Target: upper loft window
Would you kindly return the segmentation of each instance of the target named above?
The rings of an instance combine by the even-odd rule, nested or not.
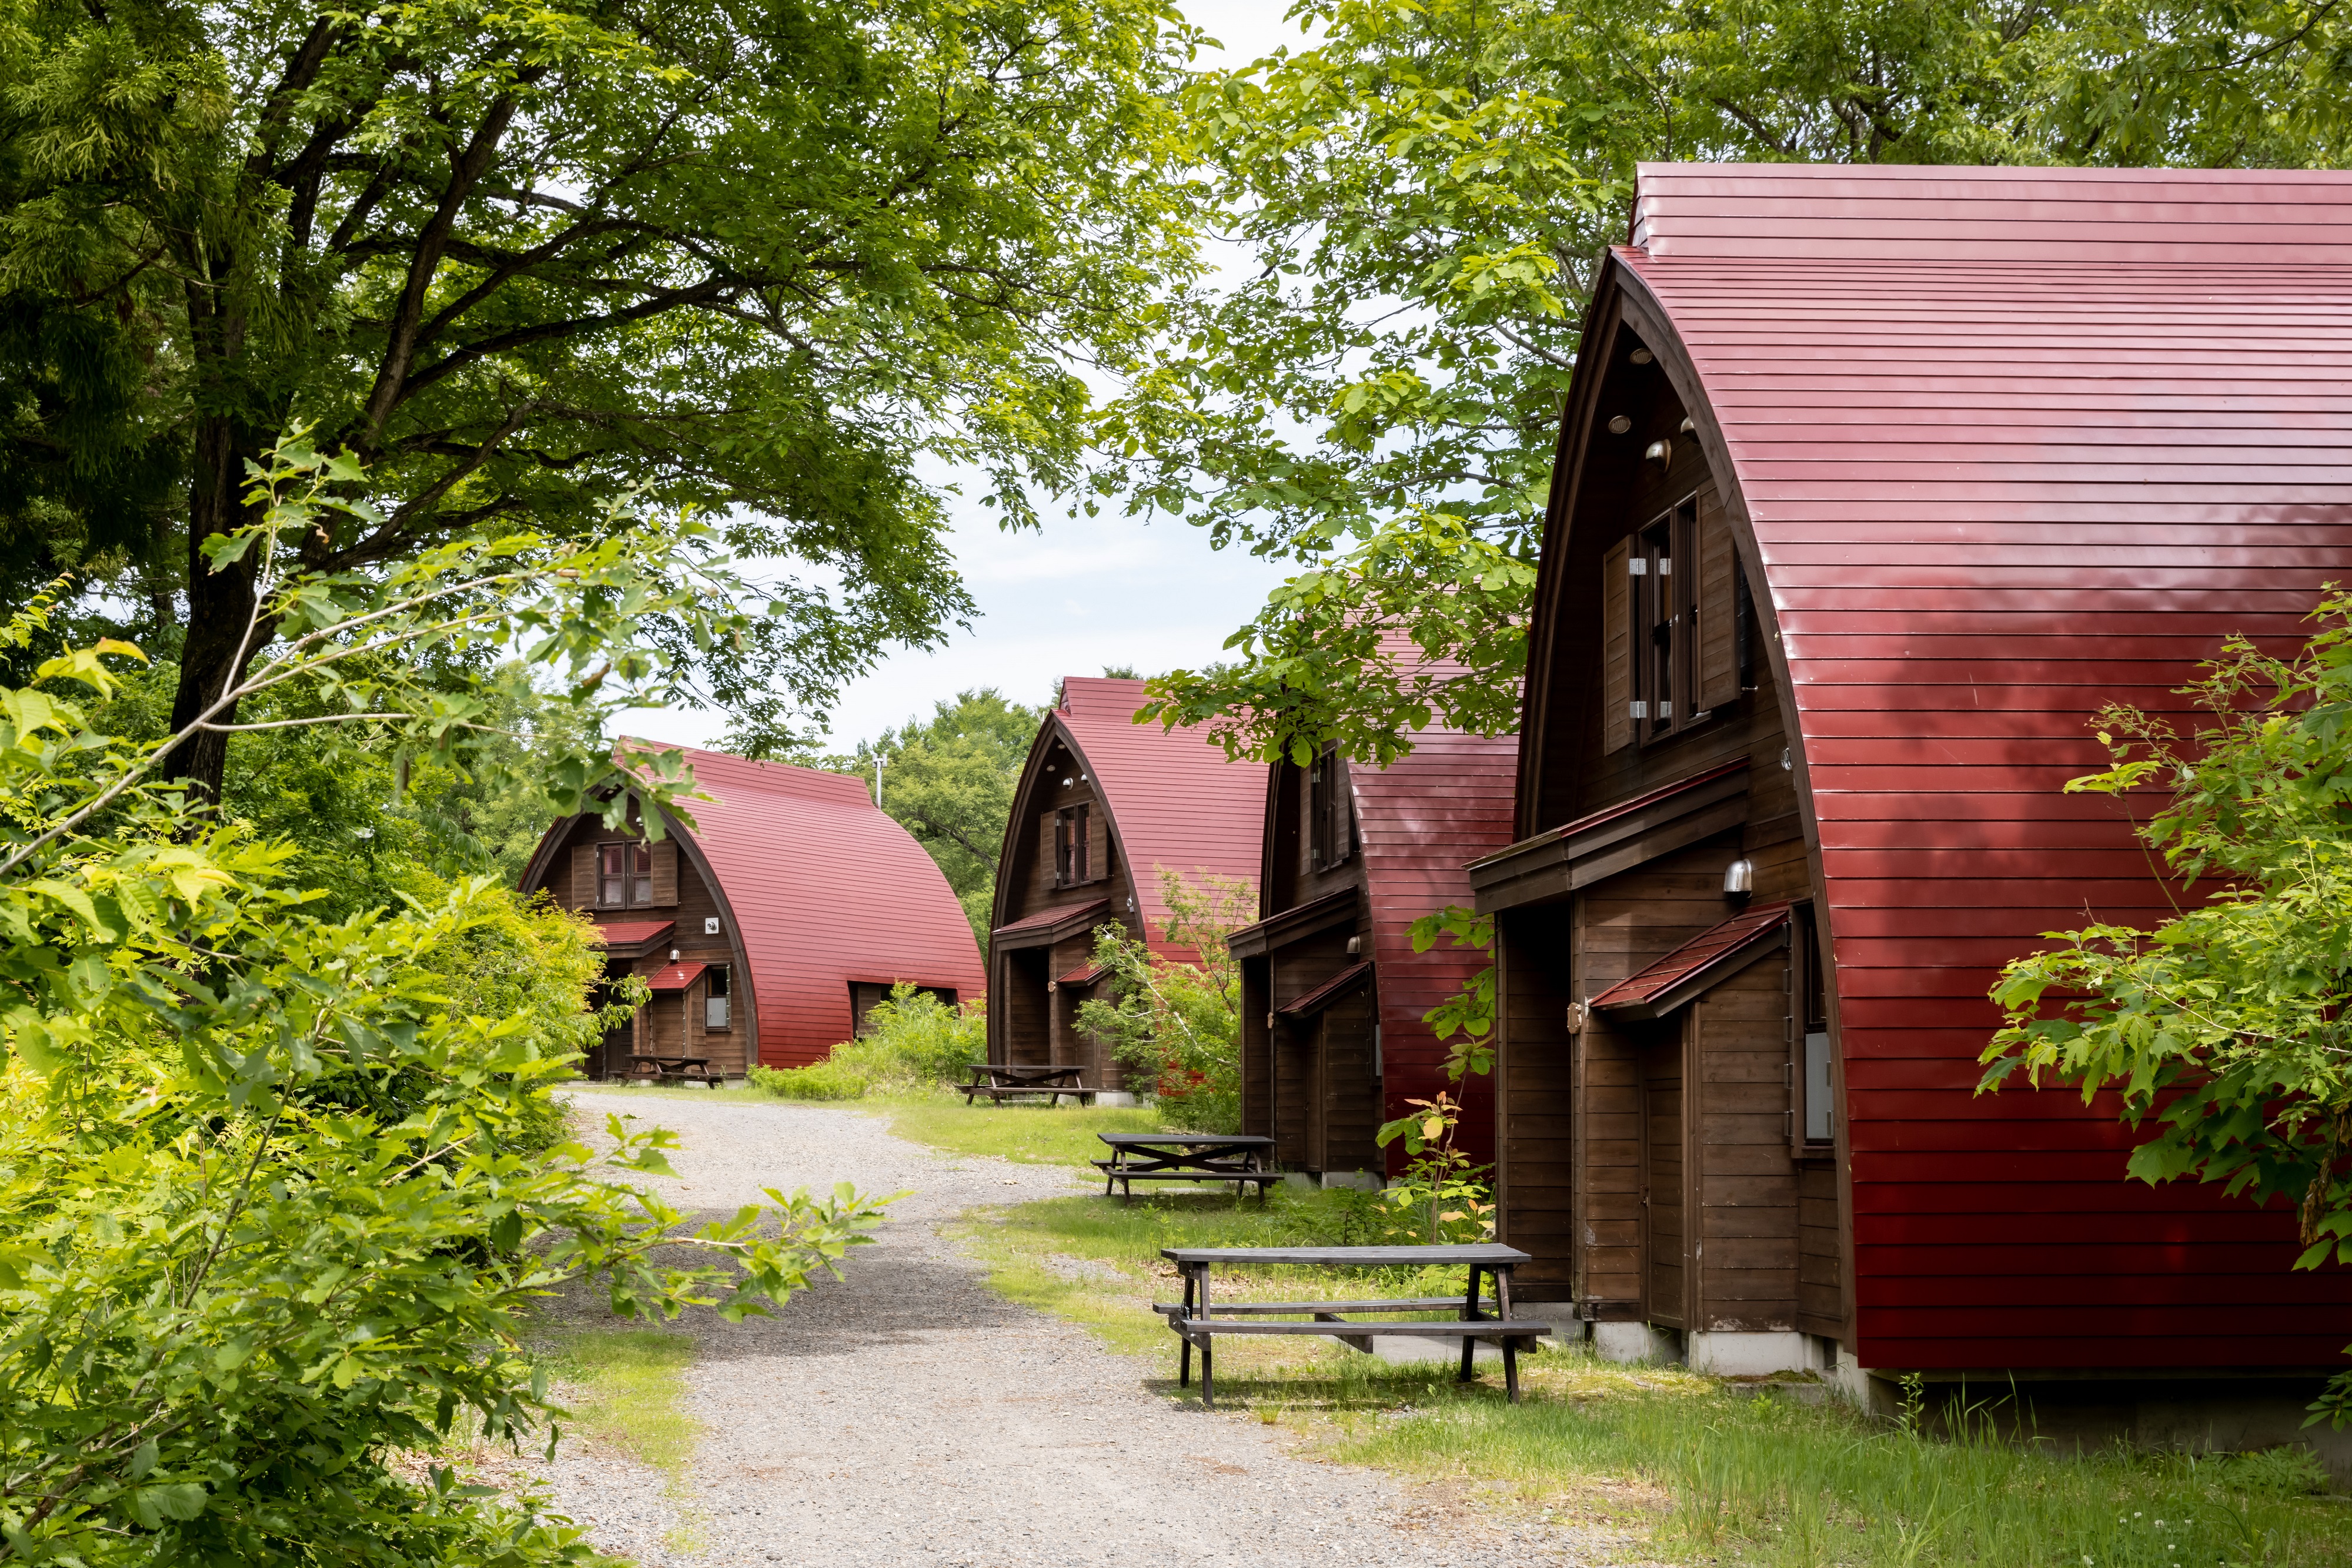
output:
[[[1334,746],[1327,746],[1315,758],[1308,771],[1309,868],[1319,871],[1343,863],[1352,856],[1357,847],[1351,795],[1346,764]]]
[[[640,841],[601,844],[599,850],[598,904],[603,908],[649,907],[654,904],[653,858],[650,844]]]
[[[1634,606],[1632,713],[1643,739],[1656,738],[1690,725],[1704,716],[1696,703],[1692,585],[1696,579],[1696,497],[1693,495],[1674,507],[1642,529],[1630,559]]]
[[[1090,849],[1090,805],[1082,803],[1057,810],[1054,815],[1054,850],[1055,886],[1061,887],[1076,886],[1093,880]]]
[[[1603,750],[1668,737],[1704,721],[1755,686],[1752,654],[1754,613],[1729,525],[1711,488],[1704,487],[1668,508],[1605,552],[1603,565],[1601,675],[1605,716]]]

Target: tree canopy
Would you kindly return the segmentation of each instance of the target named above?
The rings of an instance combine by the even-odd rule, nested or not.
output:
[[[360,573],[517,517],[555,533],[593,531],[609,495],[711,512],[772,612],[728,645],[694,648],[674,622],[646,628],[685,659],[677,698],[713,698],[772,728],[815,710],[885,643],[931,641],[971,608],[940,543],[940,492],[915,474],[919,452],[960,465],[1011,524],[1030,518],[1029,489],[1069,485],[1090,433],[1084,369],[1131,370],[1153,296],[1191,267],[1185,187],[1162,168],[1171,88],[1188,37],[1165,0],[650,4],[563,0],[512,10],[428,0],[345,11],[264,0],[238,6],[21,0],[0,39],[0,570],[18,591],[71,568],[88,592],[79,608],[180,663],[174,728],[236,679],[253,563],[208,559],[206,544],[251,523],[246,465],[305,423],[320,450],[366,465],[372,515],[341,514],[300,543],[304,571]],[[226,737],[201,732],[174,755],[174,770],[217,791]]]
[[[876,779],[879,763],[882,810],[907,828],[940,867],[973,927],[976,939],[985,953],[992,912],[996,875],[1015,788],[1044,714],[1007,699],[993,687],[965,691],[951,701],[938,702],[931,718],[915,718],[857,747],[853,754],[823,758],[823,766]]]
[[[1289,14],[1319,31],[1315,46],[1199,78],[1183,100],[1190,144],[1211,174],[1223,224],[1250,260],[1244,277],[1182,289],[1168,308],[1162,358],[1129,388],[1113,418],[1122,454],[1096,481],[1137,507],[1192,516],[1217,544],[1296,560],[1301,569],[1232,642],[1232,664],[1164,675],[1152,688],[1161,717],[1216,724],[1238,752],[1304,757],[1323,741],[1386,762],[1432,717],[1488,734],[1513,728],[1537,540],[1559,419],[1597,258],[1626,233],[1635,163],[1646,160],[2278,165],[2340,162],[2352,99],[2352,16],[2322,0],[2144,5],[2140,0],[1750,0],[1659,5],[1630,0],[1301,0]],[[1387,632],[1448,663],[1400,666],[1380,653]]]

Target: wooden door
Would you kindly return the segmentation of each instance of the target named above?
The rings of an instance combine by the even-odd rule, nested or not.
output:
[[[1678,1030],[1644,1051],[1642,1092],[1643,1169],[1642,1177],[1643,1316],[1648,1322],[1669,1328],[1687,1327],[1687,1235],[1685,1194],[1684,1075]]]
[[[1374,993],[1365,985],[1324,1010],[1320,1021],[1321,1156],[1326,1171],[1380,1170],[1383,1160],[1375,1138],[1381,1119],[1380,1087],[1374,1048],[1376,1023]]]
[[[1305,1119],[1306,1163],[1308,1168],[1318,1173],[1329,1169],[1330,1096],[1332,1090],[1332,1068],[1327,1026],[1328,1011],[1304,1021],[1303,1032],[1307,1043],[1307,1096]]]
[[[1300,1169],[1313,1168],[1314,1151],[1310,1143],[1309,1109],[1314,1098],[1314,1045],[1312,1019],[1303,1022],[1276,1015],[1268,1034],[1272,1063],[1272,1133],[1276,1140],[1276,1157],[1281,1165]]]

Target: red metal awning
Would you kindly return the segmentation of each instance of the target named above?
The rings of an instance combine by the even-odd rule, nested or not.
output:
[[[650,988],[655,993],[661,993],[684,990],[704,973],[709,965],[699,961],[674,962],[647,978]]]
[[[1059,986],[1071,987],[1091,985],[1108,972],[1108,966],[1101,964],[1089,964],[1058,977],[1055,983]]]
[[[1320,1011],[1370,977],[1373,967],[1371,961],[1361,961],[1343,970],[1330,980],[1276,1009],[1285,1015],[1297,1017]]]
[[[675,927],[675,920],[629,921],[601,923],[596,925],[593,940],[609,947],[622,947],[652,943],[671,933]]]
[[[1686,1002],[1715,981],[1735,961],[1768,941],[1777,942],[1785,931],[1791,907],[1784,901],[1759,905],[1711,928],[1674,949],[1633,976],[1614,984],[1592,998],[1591,1007],[1643,1018],[1660,1016]]]

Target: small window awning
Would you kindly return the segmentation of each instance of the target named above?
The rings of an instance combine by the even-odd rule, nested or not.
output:
[[[646,946],[669,936],[675,929],[675,920],[655,921],[622,921],[601,923],[596,926],[593,940],[609,949],[619,949]]]
[[[688,961],[670,964],[647,978],[650,988],[656,994],[684,990],[701,976],[709,966],[701,961]]]
[[[1110,901],[1098,898],[1078,905],[1046,909],[994,929],[992,933],[992,947],[1003,948],[1044,946],[1102,923],[1110,917]]]
[[[1619,981],[1591,998],[1591,1007],[1631,1020],[1661,1018],[1690,1001],[1762,951],[1784,943],[1791,907],[1784,901],[1751,908],[1679,946],[1633,976]]]
[[[1108,973],[1108,966],[1101,964],[1089,964],[1058,977],[1055,983],[1063,987],[1076,987],[1091,985]]]
[[[1285,1016],[1298,1018],[1309,1016],[1323,1010],[1370,979],[1373,970],[1373,964],[1368,960],[1352,965],[1322,985],[1276,1009]]]

